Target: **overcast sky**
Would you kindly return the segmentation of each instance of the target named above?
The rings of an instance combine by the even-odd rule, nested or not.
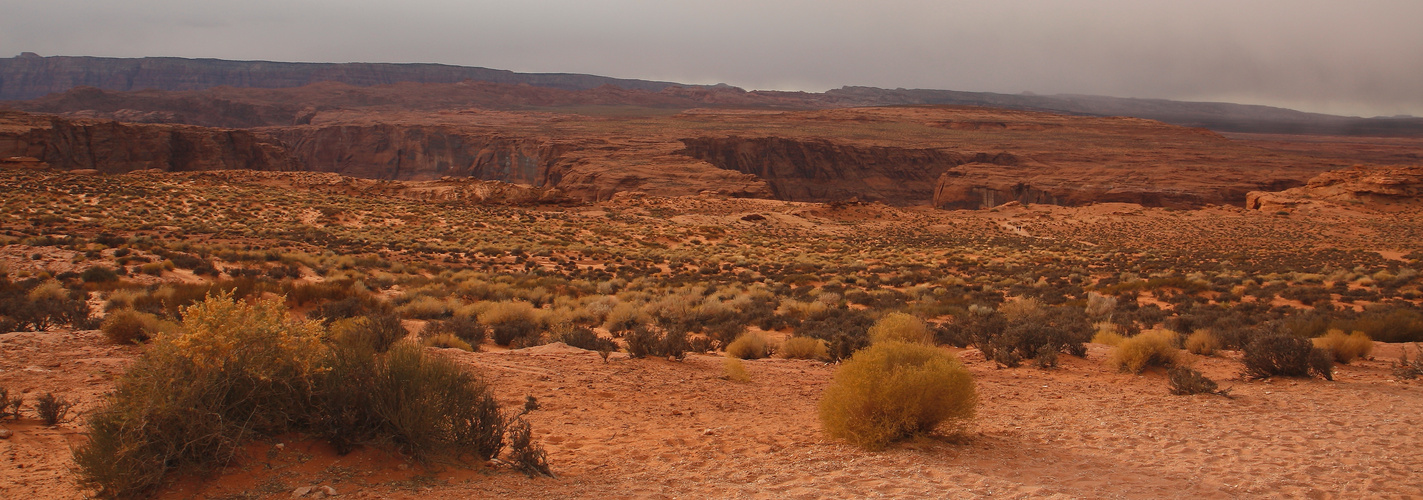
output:
[[[1002,92],[1071,93],[1269,104],[1310,111],[1367,116],[1423,113],[1423,0],[1262,0],[1258,1],[1170,0],[781,1],[573,0],[551,1],[359,0],[0,0],[0,58],[29,50],[43,55],[168,56],[325,62],[433,62],[535,72],[570,72],[694,83],[726,83],[750,89],[824,90],[849,85]]]

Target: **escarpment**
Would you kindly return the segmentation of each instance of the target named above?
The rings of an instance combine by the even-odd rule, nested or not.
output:
[[[1313,204],[1329,204],[1337,206],[1384,209],[1423,205],[1423,166],[1392,166],[1376,167],[1356,166],[1351,168],[1322,173],[1311,179],[1304,185],[1276,192],[1264,191],[1250,192],[1247,197],[1246,208],[1264,211],[1280,211]]]
[[[348,176],[392,180],[432,180],[449,176],[527,184],[539,187],[557,185],[561,175],[554,170],[569,146],[529,137],[463,133],[439,126],[403,126],[387,124],[281,128],[269,131],[306,170],[337,173]]]
[[[285,148],[249,131],[173,125],[126,124],[108,121],[78,121],[16,113],[0,113],[0,156],[34,157],[62,170],[91,169],[106,173],[118,173],[147,169],[171,171],[191,171],[233,169],[268,170],[296,170],[301,166],[286,153]]]
[[[801,140],[778,137],[731,137],[684,138],[680,140],[686,147],[682,153],[724,169],[754,175],[767,182],[773,196],[780,200],[826,202],[857,198],[864,201],[880,201],[892,204],[917,204],[929,201],[934,191],[934,183],[941,174],[958,165],[973,161],[1012,165],[1018,159],[1009,153],[967,155],[942,148],[913,148],[878,146],[860,146],[824,140]]]

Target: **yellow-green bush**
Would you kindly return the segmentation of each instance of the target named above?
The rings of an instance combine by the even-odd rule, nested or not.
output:
[[[1139,373],[1149,366],[1171,366],[1176,360],[1180,350],[1175,346],[1180,334],[1167,330],[1148,330],[1136,336],[1124,339],[1109,356],[1109,363],[1122,372]]]
[[[823,428],[828,435],[871,450],[882,449],[892,441],[937,430],[960,431],[974,416],[977,398],[971,374],[955,357],[940,348],[912,343],[889,341],[874,344],[856,353],[837,370],[819,405],[819,416]]]
[[[421,344],[428,347],[447,348],[454,348],[466,351],[475,351],[474,347],[469,343],[463,340],[451,333],[440,333],[424,338]]]
[[[1347,364],[1356,358],[1365,357],[1372,354],[1373,342],[1365,333],[1356,331],[1351,334],[1345,334],[1342,330],[1332,329],[1325,336],[1313,339],[1314,346],[1330,352],[1335,361],[1342,364]]]
[[[394,342],[387,352],[378,353],[367,335],[347,334],[328,345],[319,321],[293,322],[281,300],[235,301],[226,293],[183,309],[182,330],[161,333],[118,383],[115,391],[88,417],[88,442],[73,450],[80,482],[105,497],[139,497],[151,491],[173,470],[210,470],[232,459],[247,440],[295,431],[320,434],[343,453],[362,442],[392,443],[418,459],[488,460],[504,449],[508,420],[484,381],[449,360],[430,355],[413,342]],[[357,332],[363,321],[346,321]]]
[[[111,342],[121,344],[140,343],[148,340],[162,331],[176,329],[176,325],[162,320],[155,315],[128,309],[121,309],[108,313],[100,327],[101,330]]]
[[[1095,324],[1096,331],[1091,340],[1092,343],[1117,346],[1127,338],[1117,332],[1115,324],[1104,322]]]
[[[822,360],[828,357],[828,346],[824,340],[808,337],[799,336],[789,338],[782,344],[778,350],[777,355],[783,358],[792,359],[801,359]]]
[[[1187,351],[1193,354],[1208,356],[1213,355],[1217,350],[1221,349],[1221,342],[1211,331],[1204,329],[1198,329],[1186,338],[1184,345]]]
[[[103,495],[130,496],[156,486],[172,467],[210,467],[233,455],[243,441],[255,435],[270,435],[287,431],[306,410],[311,397],[311,379],[320,372],[326,352],[318,322],[291,322],[281,301],[236,302],[229,295],[212,298],[184,309],[183,331],[161,334],[117,383],[116,391],[90,416],[88,433],[90,441],[73,452],[82,484],[98,489]]]
[[[729,356],[726,356],[723,362],[724,378],[731,381],[738,382],[748,382],[750,377],[741,359]]]
[[[726,347],[726,354],[731,357],[742,359],[758,359],[766,357],[769,353],[770,348],[769,341],[764,334],[757,332],[747,332],[738,337]]]
[[[881,318],[870,328],[868,332],[871,343],[894,342],[902,342],[935,345],[935,337],[923,320],[905,313],[890,313]]]

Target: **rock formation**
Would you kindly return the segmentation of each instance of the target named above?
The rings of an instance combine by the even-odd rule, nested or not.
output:
[[[1305,185],[1277,192],[1255,191],[1247,195],[1246,208],[1270,212],[1293,209],[1300,206],[1321,203],[1350,207],[1380,209],[1415,207],[1423,205],[1423,166],[1398,166],[1376,167],[1357,166],[1347,169],[1325,172],[1309,180]]]
[[[273,170],[295,170],[300,166],[291,159],[281,145],[265,141],[251,131],[216,129],[190,126],[126,124],[109,121],[84,121],[0,111],[0,157],[18,156],[36,158],[56,168],[68,170],[91,169],[104,173],[118,173],[148,169],[171,171],[188,171],[230,169]]]

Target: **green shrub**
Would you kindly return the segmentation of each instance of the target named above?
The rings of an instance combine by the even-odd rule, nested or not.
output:
[[[923,320],[905,313],[890,313],[879,319],[868,331],[871,343],[890,342],[902,342],[935,345],[935,337]]]
[[[1179,336],[1176,332],[1165,330],[1149,330],[1136,336],[1125,339],[1116,347],[1109,356],[1109,363],[1121,372],[1139,373],[1149,366],[1169,366],[1175,363],[1179,353],[1175,345]]]
[[[1251,378],[1263,378],[1273,376],[1308,377],[1312,374],[1317,374],[1328,380],[1332,380],[1332,359],[1329,353],[1314,346],[1310,340],[1286,334],[1268,334],[1257,338],[1245,347],[1242,360],[1246,369],[1246,375]]]
[[[1334,361],[1343,364],[1347,364],[1357,358],[1369,356],[1372,352],[1373,343],[1367,335],[1362,332],[1356,332],[1346,335],[1342,330],[1329,330],[1325,336],[1313,339],[1315,347],[1323,349],[1330,353]]]
[[[770,354],[770,350],[769,341],[764,334],[757,332],[748,332],[738,337],[726,347],[726,353],[728,356],[740,359],[758,359],[766,357]]]
[[[820,420],[825,431],[831,436],[871,450],[881,449],[895,440],[941,429],[959,431],[973,418],[977,399],[971,375],[952,355],[936,347],[891,341],[875,344],[856,353],[837,370],[819,405]]]
[[[777,352],[778,356],[789,359],[799,359],[822,360],[826,359],[828,355],[828,347],[825,341],[815,338],[798,336],[787,339],[780,347]]]

